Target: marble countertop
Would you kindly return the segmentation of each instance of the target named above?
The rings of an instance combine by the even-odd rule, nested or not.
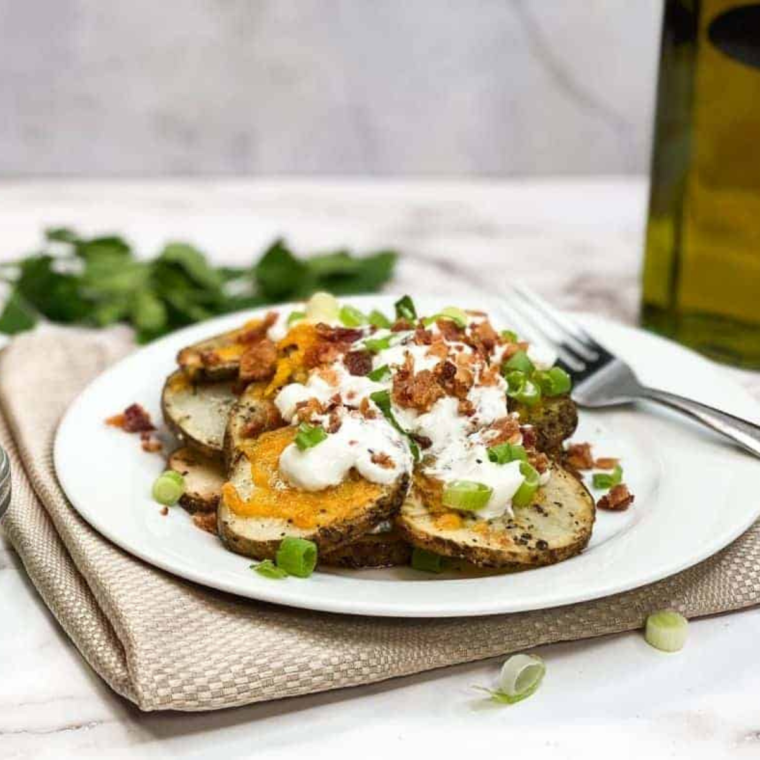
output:
[[[493,681],[499,662],[489,661],[355,689],[206,714],[144,714],[112,692],[88,668],[40,600],[12,549],[0,533],[0,758],[218,758],[241,757],[291,758],[330,753],[336,760],[434,752],[441,759],[518,751],[533,758],[614,757],[760,757],[760,670],[757,666],[760,609],[694,621],[686,649],[675,657],[656,652],[636,633],[541,648],[550,672],[537,696],[512,708],[482,708],[469,686]],[[213,181],[0,183],[0,224],[4,243],[0,258],[9,259],[34,248],[43,226],[69,224],[89,232],[117,230],[132,238],[147,254],[168,238],[186,238],[205,248],[218,262],[248,262],[276,234],[285,234],[299,250],[344,245],[365,249],[393,246],[404,252],[398,275],[398,288],[457,294],[498,293],[515,277],[529,282],[563,307],[598,312],[625,322],[635,320],[646,195],[644,180],[607,178],[501,182]],[[760,393],[758,375],[733,372],[746,385]]]

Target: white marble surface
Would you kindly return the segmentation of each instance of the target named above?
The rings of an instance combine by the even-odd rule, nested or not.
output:
[[[662,4],[661,0],[460,0],[444,3],[437,0],[145,0],[105,4],[100,0],[0,0],[0,175],[127,176],[193,174],[402,174],[473,175],[639,172],[647,171]]]
[[[335,760],[433,754],[442,759],[518,753],[535,758],[679,758],[760,757],[760,671],[756,647],[760,636],[760,609],[693,622],[686,650],[674,657],[649,648],[638,633],[541,648],[550,672],[537,696],[513,708],[484,707],[469,686],[490,683],[498,671],[494,660],[377,685],[210,714],[144,714],[114,694],[88,669],[37,596],[12,549],[0,540],[0,759],[89,758],[300,758],[329,753]],[[0,184],[0,221],[5,259],[33,247],[42,224],[72,223],[92,231],[120,230],[149,250],[168,237],[181,236],[202,243],[220,260],[246,260],[275,233],[287,232],[294,242],[310,248],[345,243],[365,248],[393,244],[409,254],[400,268],[400,281],[411,288],[475,292],[479,282],[492,289],[506,283],[516,271],[565,306],[596,310],[624,320],[634,318],[646,190],[641,179],[514,183],[366,183],[320,182]],[[737,375],[751,387],[760,388],[756,375]]]

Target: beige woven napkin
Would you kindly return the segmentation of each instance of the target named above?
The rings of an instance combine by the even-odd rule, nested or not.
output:
[[[123,335],[57,330],[21,336],[5,351],[0,364],[0,440],[12,458],[14,496],[4,527],[38,591],[87,661],[112,688],[145,709],[207,710],[373,682],[549,643],[604,635],[640,627],[650,611],[672,605],[691,617],[746,607],[760,602],[760,525],[755,526],[727,549],[706,562],[660,583],[602,600],[550,610],[477,619],[407,620],[342,616],[295,610],[235,598],[194,585],[151,567],[119,550],[86,525],[68,504],[56,480],[52,464],[52,447],[56,424],[69,403],[88,381],[131,348]]]

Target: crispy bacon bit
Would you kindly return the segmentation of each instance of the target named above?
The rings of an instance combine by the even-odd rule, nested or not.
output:
[[[495,421],[484,430],[483,439],[490,446],[494,446],[505,442],[516,443],[520,438],[520,426],[517,418],[510,416],[506,416]]]
[[[440,335],[435,335],[431,343],[426,355],[436,357],[440,359],[446,359],[449,352],[448,346]]]
[[[209,349],[199,352],[200,359],[204,367],[212,367],[222,363],[222,359],[215,349]]]
[[[371,456],[370,461],[385,469],[392,469],[394,465],[392,458],[385,452],[374,452]]]
[[[458,414],[466,417],[470,417],[474,415],[476,410],[474,405],[469,399],[465,398],[463,399],[459,399],[458,404]]]
[[[497,386],[500,375],[500,367],[496,364],[492,364],[483,370],[480,376],[480,385],[485,386]]]
[[[263,432],[274,429],[281,426],[283,422],[278,409],[272,404],[258,404],[253,414],[246,422],[241,435],[246,438],[251,438],[256,437]]]
[[[354,376],[367,376],[372,370],[373,359],[371,354],[367,351],[351,351],[344,356],[344,363],[350,374]]]
[[[539,473],[543,473],[547,471],[549,467],[550,461],[546,454],[532,450],[528,450],[528,461]]]
[[[420,323],[415,330],[413,341],[416,345],[431,345],[433,340],[433,334]]]
[[[599,499],[597,506],[602,509],[613,511],[625,511],[634,501],[635,497],[630,492],[628,488],[625,484],[621,483],[613,487],[608,494]]]
[[[407,331],[413,329],[413,324],[407,320],[402,318],[400,318],[395,321],[391,327],[391,332],[400,332]]]
[[[160,440],[151,436],[149,432],[144,432],[140,434],[141,442],[141,446],[142,450],[151,453],[161,452],[163,445]]]
[[[301,422],[310,422],[314,417],[324,415],[327,411],[324,405],[316,398],[310,398],[310,399],[296,403],[296,411],[294,416]]]
[[[305,352],[303,362],[305,367],[310,369],[318,366],[322,364],[330,364],[337,360],[348,348],[348,344],[339,344],[323,341],[319,341],[313,345],[308,347]]]
[[[478,349],[481,349],[484,353],[489,354],[499,342],[499,335],[492,326],[489,321],[485,320],[472,326],[470,332],[472,341]]]
[[[370,403],[368,398],[364,397],[361,401],[359,407],[359,411],[362,416],[366,419],[375,419],[379,416],[377,412]]]
[[[336,408],[329,415],[327,424],[325,427],[326,432],[332,434],[336,433],[340,430],[342,423]]]
[[[160,511],[160,513],[162,516],[166,516],[169,514],[169,510],[168,506],[163,506]]]
[[[106,423],[112,426],[119,427],[128,433],[145,432],[156,430],[147,411],[140,404],[132,404],[125,409],[123,413],[107,418]]]
[[[437,400],[445,395],[444,391],[438,383],[432,371],[424,370],[415,374],[413,358],[407,353],[404,365],[394,376],[392,393],[394,402],[399,406],[406,408],[412,408],[422,412],[427,412]]]
[[[273,341],[266,339],[262,339],[250,346],[240,358],[239,373],[239,379],[244,382],[252,382],[268,380],[275,375],[277,364],[277,348]]]
[[[215,511],[213,512],[197,512],[192,517],[193,523],[200,529],[215,535],[217,534],[217,515]]]
[[[534,428],[531,425],[521,426],[520,430],[523,438],[522,444],[526,449],[535,447],[537,440],[537,436]]]
[[[573,443],[568,446],[564,456],[564,463],[574,470],[589,470],[594,468],[594,459],[591,450],[591,445],[588,443]]]
[[[352,343],[358,340],[362,337],[363,333],[361,329],[338,327],[334,327],[323,323],[316,324],[316,331],[319,338],[330,343]]]
[[[614,470],[617,465],[618,465],[619,461],[617,458],[606,457],[602,457],[596,459],[594,463],[595,468],[605,470]]]
[[[428,437],[418,433],[411,433],[410,436],[418,445],[423,450],[430,448],[432,445],[432,440]]]
[[[315,374],[320,377],[329,385],[334,387],[338,385],[339,381],[339,376],[336,370],[330,366],[323,366],[316,369]]]
[[[278,318],[278,314],[274,311],[270,311],[260,322],[243,331],[235,340],[239,343],[256,343],[264,339],[268,332],[270,327],[274,325]]]
[[[465,330],[457,325],[454,321],[447,319],[440,319],[436,321],[438,329],[446,340],[452,342],[460,342],[464,341],[465,335]]]

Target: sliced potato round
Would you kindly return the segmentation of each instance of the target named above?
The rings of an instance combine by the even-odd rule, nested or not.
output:
[[[411,544],[446,556],[463,559],[481,567],[495,567],[513,569],[524,569],[557,563],[578,554],[588,544],[595,519],[595,503],[583,484],[560,466],[554,464],[551,478],[546,486],[539,488],[530,506],[514,508],[514,516],[485,521],[466,514],[457,515],[454,520],[450,520],[451,513],[437,514],[430,511],[417,496],[410,496],[403,505],[396,522],[401,533]]]
[[[182,447],[171,454],[168,461],[168,468],[179,473],[183,476],[185,484],[185,490],[179,502],[189,513],[202,512],[215,512],[219,502],[222,486],[225,481],[225,475],[221,463],[187,447]]]
[[[282,539],[289,535],[314,541],[322,554],[354,542],[397,512],[406,494],[409,479],[404,475],[388,486],[371,483],[352,473],[341,485],[316,492],[307,492],[294,488],[282,480],[279,471],[279,456],[295,437],[296,430],[292,425],[264,433],[246,444],[235,458],[223,489],[218,511],[218,532],[225,545],[235,552],[258,559],[273,558]]]
[[[378,568],[406,565],[410,562],[412,547],[403,539],[397,530],[386,530],[381,532],[366,534],[353,543],[327,553],[320,558],[320,563],[329,566],[351,569]]]
[[[162,408],[164,419],[167,425],[183,443],[209,457],[221,460],[222,456],[224,435],[229,413],[237,398],[233,391],[233,382],[194,383],[180,370],[167,377],[162,394]]]

